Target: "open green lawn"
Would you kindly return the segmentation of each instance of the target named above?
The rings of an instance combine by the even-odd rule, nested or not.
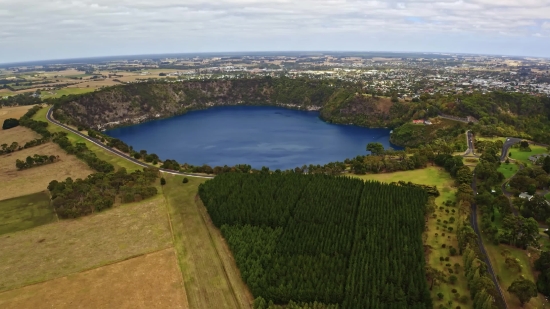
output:
[[[364,175],[352,175],[350,176],[358,177],[365,180],[375,180],[388,183],[402,181],[410,182],[427,185],[436,186],[440,192],[441,196],[436,199],[436,203],[440,204],[448,200],[454,200],[454,182],[449,174],[442,168],[433,166],[435,167],[429,167],[422,169],[407,171],[403,171],[391,173],[370,174]]]
[[[547,193],[544,197],[548,200],[550,200],[550,193]]]
[[[143,168],[129,161],[118,156],[112,154],[79,136],[64,129],[60,127],[50,123],[47,129],[51,132],[58,132],[60,131],[67,132],[69,140],[73,143],[82,142],[86,143],[87,147],[95,153],[97,157],[110,163],[114,165],[116,170],[122,167],[126,168],[129,172],[140,169],[141,170]],[[49,106],[46,106],[37,112],[33,117],[33,119],[47,122],[46,116]]]
[[[205,179],[188,177],[189,183],[182,184],[183,176],[164,175],[167,183],[163,188],[163,193],[166,199],[172,224],[175,246],[179,263],[182,270],[185,288],[190,308],[200,309],[219,308],[250,308],[251,299],[252,297],[242,279],[228,247],[223,240],[220,233],[211,222],[204,207],[197,196],[199,184],[203,183]]]
[[[534,155],[546,153],[548,152],[545,147],[533,145],[529,145],[532,151],[530,152],[520,151],[519,148],[511,148],[509,152],[509,153],[513,154],[509,157],[516,160],[521,161],[524,165],[528,166],[532,166],[533,164],[529,161],[529,157]]]
[[[511,177],[519,170],[519,166],[517,164],[511,163],[505,164],[507,163],[502,163],[498,169],[498,171],[502,173],[505,177],[505,179],[509,179]]]
[[[56,220],[55,214],[50,204],[49,196],[43,192],[32,194],[0,201],[0,235],[14,232],[31,228],[52,222]]]
[[[60,97],[64,95],[79,94],[81,94],[94,91],[96,89],[94,88],[63,88],[59,90],[43,91],[41,96],[43,99],[50,98],[56,98]],[[49,93],[52,92],[52,94]]]

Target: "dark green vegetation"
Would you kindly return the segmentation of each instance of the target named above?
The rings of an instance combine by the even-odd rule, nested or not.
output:
[[[13,106],[32,105],[41,103],[43,101],[39,98],[34,96],[33,97],[31,93],[23,93],[25,94],[20,94],[1,99],[0,100],[0,107],[3,106]],[[2,84],[2,80],[0,80],[0,84]]]
[[[550,296],[550,251],[546,251],[541,253],[541,257],[535,262],[535,269],[540,272],[536,283],[537,285],[538,291],[547,296]]]
[[[424,254],[421,235],[424,228],[424,217],[428,194],[420,188],[404,186],[322,175],[304,175],[292,173],[256,174],[229,173],[221,175],[199,186],[199,193],[214,224],[219,227],[232,250],[243,278],[255,297],[279,304],[285,304],[291,301],[304,302],[320,301],[326,304],[339,304],[344,308],[431,308],[432,304],[426,281]]]
[[[414,147],[437,140],[451,148],[454,151],[461,152],[467,150],[466,140],[463,134],[466,130],[467,124],[445,119],[438,119],[431,125],[406,123],[394,130],[390,137],[390,141],[396,145]]]
[[[50,204],[49,196],[43,192],[33,194],[19,197],[0,201],[0,235],[8,233],[11,233],[49,223],[55,220],[55,214]]]
[[[522,307],[526,303],[530,301],[530,299],[537,296],[537,286],[531,281],[527,279],[520,277],[513,282],[508,289],[508,292],[515,294],[518,298]]]
[[[52,163],[58,161],[58,156],[50,155],[42,155],[36,154],[31,157],[32,156],[28,156],[25,161],[24,161],[17,159],[16,162],[16,169],[21,170]]]
[[[47,186],[51,194],[53,206],[60,218],[75,218],[104,210],[113,206],[118,197],[122,203],[136,202],[153,196],[157,194],[157,189],[153,183],[159,176],[158,170],[151,168],[146,168],[142,171],[135,171],[128,174],[125,169],[121,169],[114,173],[97,173],[89,175],[86,179],[81,179],[73,180],[69,178],[62,182],[54,180]]]
[[[511,136],[522,137],[536,141],[550,143],[550,98],[546,96],[535,96],[517,93],[492,92],[485,94],[476,93],[459,97],[456,101],[447,103],[442,109],[449,113],[460,116],[465,116],[469,115],[478,118],[480,122],[473,127],[474,132],[480,133],[484,136]]]
[[[2,126],[2,129],[5,130],[15,127],[19,125],[19,121],[17,119],[13,118],[7,118],[9,119],[5,119]]]

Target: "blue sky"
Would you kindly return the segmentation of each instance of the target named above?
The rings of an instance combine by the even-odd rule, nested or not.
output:
[[[319,0],[219,0],[215,1],[187,0],[0,0],[0,63],[33,60],[135,54],[240,51],[315,51],[413,51],[475,53],[550,57],[550,0],[448,0],[432,1],[424,0],[402,1]]]

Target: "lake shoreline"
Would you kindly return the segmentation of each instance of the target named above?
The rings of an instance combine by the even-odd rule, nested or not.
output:
[[[266,166],[283,169],[312,164],[324,164],[366,154],[366,143],[375,141],[383,143],[386,148],[400,149],[399,145],[392,144],[389,140],[389,128],[369,128],[346,124],[331,123],[320,118],[318,111],[307,111],[280,106],[252,105],[232,105],[211,107],[134,125],[120,127],[104,131],[107,135],[120,139],[137,150],[146,149],[166,159],[173,159],[195,165],[232,165],[244,163],[259,168]],[[178,117],[186,117],[185,122]]]

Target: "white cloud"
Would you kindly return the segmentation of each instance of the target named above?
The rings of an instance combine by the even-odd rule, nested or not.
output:
[[[489,45],[474,45],[473,42],[509,42],[511,53],[518,41],[548,36],[550,32],[550,0],[408,0],[372,1],[350,0],[232,0],[207,1],[203,0],[74,0],[70,1],[16,0],[0,0],[0,42],[4,43],[0,49],[0,63],[19,60],[104,55],[119,53],[132,54],[155,52],[184,52],[207,51],[324,49],[322,50],[407,50],[493,52]],[[549,43],[542,40],[525,41],[540,52],[547,50]]]

